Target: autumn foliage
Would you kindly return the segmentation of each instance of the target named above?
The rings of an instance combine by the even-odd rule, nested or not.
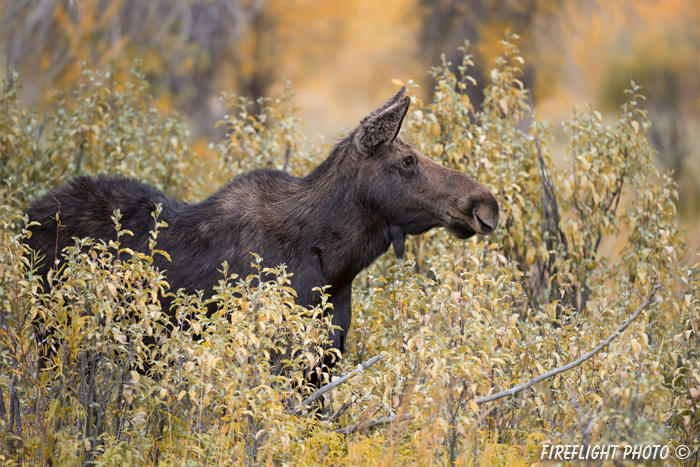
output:
[[[284,265],[250,277],[231,278],[224,263],[214,298],[220,311],[209,317],[201,296],[178,294],[174,301],[181,326],[169,334],[156,295],[167,287],[166,277],[150,263],[158,252],[158,229],[151,235],[151,249],[122,262],[119,242],[103,243],[84,238],[62,253],[67,263],[44,284],[33,272],[38,259],[26,247],[25,206],[48,189],[84,173],[124,174],[145,180],[174,197],[197,200],[239,173],[268,166],[302,175],[322,160],[326,148],[302,135],[293,92],[262,101],[259,113],[244,98],[227,98],[226,137],[201,155],[193,151],[183,119],[156,111],[137,63],[130,77],[84,70],[72,92],[57,95],[44,112],[30,109],[20,101],[21,76],[12,72],[6,77],[0,97],[0,194],[0,444],[0,458],[5,464],[184,465],[527,465],[539,462],[542,444],[688,444],[697,455],[700,439],[700,264],[694,264],[675,219],[676,187],[672,179],[654,166],[655,152],[648,138],[649,116],[641,106],[643,90],[632,82],[615,121],[608,121],[592,107],[577,108],[564,126],[566,145],[555,146],[553,126],[539,117],[520,79],[524,64],[512,35],[507,35],[484,92],[483,106],[475,109],[469,98],[471,56],[465,47],[461,63],[444,62],[430,71],[436,82],[431,98],[424,102],[414,94],[402,136],[427,156],[476,177],[498,197],[503,215],[496,234],[460,242],[441,229],[410,240],[405,261],[386,254],[354,282],[352,323],[346,353],[334,370],[337,378],[373,356],[383,356],[379,362],[327,393],[319,404],[303,407],[302,400],[316,389],[307,385],[305,372],[322,358],[327,323],[322,318],[326,302],[314,310],[297,307]],[[589,361],[513,397],[477,405],[477,398],[512,387],[581,356],[615,331],[657,283],[663,286],[653,304],[613,343]],[[39,372],[34,327],[36,322],[51,329],[55,352],[48,368]],[[566,166],[552,164],[552,147],[566,147]],[[392,416],[407,420],[368,429],[370,421]],[[112,218],[119,236],[125,235],[117,211]],[[144,345],[145,336],[156,339],[157,346]],[[349,435],[337,430],[357,424]]]

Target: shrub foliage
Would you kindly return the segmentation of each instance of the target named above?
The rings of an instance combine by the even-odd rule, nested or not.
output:
[[[499,198],[502,216],[495,235],[459,242],[440,229],[411,240],[405,261],[387,254],[356,281],[349,349],[334,371],[338,377],[377,354],[383,359],[326,393],[320,403],[304,406],[301,401],[315,390],[306,383],[308,374],[323,357],[328,326],[326,302],[314,310],[297,307],[284,265],[249,277],[232,277],[224,264],[214,297],[216,313],[208,316],[202,296],[176,295],[177,325],[170,332],[156,296],[168,287],[165,276],[151,265],[158,250],[158,231],[169,227],[161,222],[151,236],[151,250],[128,256],[118,242],[81,239],[63,253],[68,261],[43,284],[33,272],[38,259],[22,244],[27,235],[24,207],[44,191],[82,173],[117,173],[139,177],[175,197],[196,200],[232,176],[258,167],[274,167],[302,175],[321,160],[324,148],[302,136],[292,94],[260,102],[261,114],[251,115],[249,101],[230,96],[225,139],[200,156],[192,151],[183,119],[155,111],[137,67],[130,81],[118,82],[111,74],[86,71],[72,94],[58,96],[42,114],[24,107],[19,98],[21,79],[12,72],[5,80],[0,98],[0,175],[3,179],[0,244],[0,457],[5,464],[61,464],[404,465],[524,465],[539,461],[542,444],[685,444],[697,451],[700,441],[700,264],[693,264],[675,220],[676,188],[671,178],[655,169],[647,115],[638,104],[643,97],[634,82],[616,120],[606,118],[590,107],[574,110],[572,120],[562,125],[568,142],[564,164],[552,164],[552,126],[539,118],[519,77],[523,63],[512,35],[507,35],[481,109],[473,108],[468,98],[470,54],[456,67],[445,61],[431,72],[437,83],[430,103],[415,98],[403,129],[410,142],[427,156],[477,177]],[[656,284],[664,285],[655,302],[607,348],[582,365],[509,398],[477,405],[476,398],[512,387],[581,356],[615,331]],[[52,358],[40,372],[35,332],[48,332]],[[403,421],[368,429],[371,420],[393,416]],[[120,238],[131,233],[121,229],[119,211],[112,218]],[[358,424],[349,435],[336,430]]]

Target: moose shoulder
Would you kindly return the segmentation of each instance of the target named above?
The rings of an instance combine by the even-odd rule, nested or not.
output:
[[[287,264],[300,306],[314,305],[320,298],[313,288],[330,285],[334,324],[341,328],[333,334],[333,346],[342,352],[351,320],[351,287],[354,277],[392,245],[397,255],[403,255],[405,235],[422,233],[440,225],[460,239],[492,233],[498,223],[498,202],[488,190],[471,177],[438,164],[401,141],[397,136],[410,102],[403,88],[362,120],[359,126],[333,148],[328,158],[305,177],[297,178],[283,172],[267,170],[254,171],[234,179],[217,193],[198,204],[188,204],[167,198],[162,192],[132,179],[104,177],[81,177],[45,195],[29,207],[28,218],[41,224],[33,227],[28,245],[48,258],[54,259],[54,251],[73,244],[73,237],[90,237],[107,240],[116,238],[111,215],[116,208],[121,211],[123,228],[133,231],[133,237],[122,238],[122,245],[137,251],[147,251],[149,232],[155,227],[151,214],[155,203],[162,203],[161,219],[169,225],[159,233],[158,247],[169,252],[171,262],[159,256],[155,264],[165,272],[171,289],[202,290],[209,294],[220,278],[221,264],[227,260],[230,271],[245,277],[250,271],[250,251],[259,254],[267,265]],[[45,260],[39,272],[45,277],[50,270],[51,261]],[[163,309],[169,310],[168,298],[161,298]],[[60,205],[60,228],[55,224]]]

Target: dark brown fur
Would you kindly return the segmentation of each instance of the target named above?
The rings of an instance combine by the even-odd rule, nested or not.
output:
[[[92,237],[106,240],[115,239],[115,228],[110,218],[115,209],[121,209],[123,228],[133,231],[134,237],[122,237],[122,246],[147,252],[149,233],[154,227],[153,212],[155,203],[162,203],[161,219],[169,225],[159,233],[158,248],[170,253],[171,262],[157,255],[154,263],[166,273],[171,289],[204,290],[207,295],[222,276],[219,270],[224,260],[228,262],[230,271],[245,277],[250,271],[251,251],[263,256],[265,265],[273,266],[284,263],[293,274],[292,284],[298,294],[297,302],[305,306],[317,304],[319,296],[312,288],[329,285],[333,306],[333,322],[342,329],[333,336],[333,346],[342,352],[351,320],[351,285],[354,277],[368,266],[392,244],[397,255],[402,256],[406,234],[418,234],[442,225],[459,238],[491,233],[498,223],[498,205],[493,195],[473,178],[436,163],[396,138],[410,101],[402,89],[363,120],[360,125],[333,149],[329,157],[304,178],[297,178],[281,171],[259,170],[235,178],[217,193],[200,203],[192,205],[166,198],[163,193],[136,180],[110,177],[81,177],[47,194],[31,205],[27,212],[30,220],[42,224],[33,228],[27,244],[47,257],[40,271],[45,277],[53,261],[56,244],[56,214],[60,206],[59,251],[73,243],[72,237]],[[160,301],[167,311],[170,305],[165,298]]]

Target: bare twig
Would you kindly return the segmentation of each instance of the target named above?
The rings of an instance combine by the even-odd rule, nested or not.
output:
[[[335,380],[327,384],[312,394],[303,401],[300,406],[294,409],[294,413],[299,413],[308,408],[325,393],[338,386],[344,383],[353,376],[361,372],[384,357],[382,355],[378,355],[366,361],[360,365],[354,370]]]
[[[328,418],[327,423],[332,423],[338,418],[342,416],[348,408],[352,405],[353,402],[345,402],[347,403],[343,403],[341,407]],[[1,397],[1,392],[0,395]]]
[[[56,269],[58,264],[59,239],[60,217],[60,211],[61,205],[58,200],[54,198],[58,206],[56,216],[57,227],[56,228],[56,239],[55,243],[54,262],[51,269]]]
[[[1,390],[0,393],[0,421],[7,423],[7,408],[6,410],[3,394]]]
[[[483,397],[475,399],[474,402],[478,404],[489,402],[505,397],[514,395],[527,389],[537,383],[561,373],[567,371],[580,365],[585,361],[591,358],[607,346],[617,337],[638,317],[641,312],[649,306],[652,302],[656,293],[663,285],[657,284],[652,289],[650,293],[644,301],[634,313],[613,333],[606,339],[593,349],[576,360],[567,364],[549,371],[520,385],[513,388]]]
[[[544,200],[544,207],[546,218],[553,220],[551,228],[563,244],[565,251],[568,257],[568,242],[565,235],[559,226],[561,221],[557,197],[554,190],[554,186],[541,149],[537,136],[535,142],[542,179],[542,183]]]
[[[644,301],[626,321],[614,332],[592,350],[576,360],[567,364],[549,371],[520,385],[510,389],[472,400],[477,404],[482,404],[506,397],[514,395],[527,389],[537,383],[572,369],[578,366],[598,353],[612,342],[617,337],[652,303],[657,292],[662,286],[661,284],[656,284]],[[382,417],[375,420],[352,425],[341,428],[333,431],[336,433],[347,434],[357,431],[363,431],[377,426],[414,419],[417,415],[408,413],[387,417]],[[348,378],[352,373],[347,375]]]

